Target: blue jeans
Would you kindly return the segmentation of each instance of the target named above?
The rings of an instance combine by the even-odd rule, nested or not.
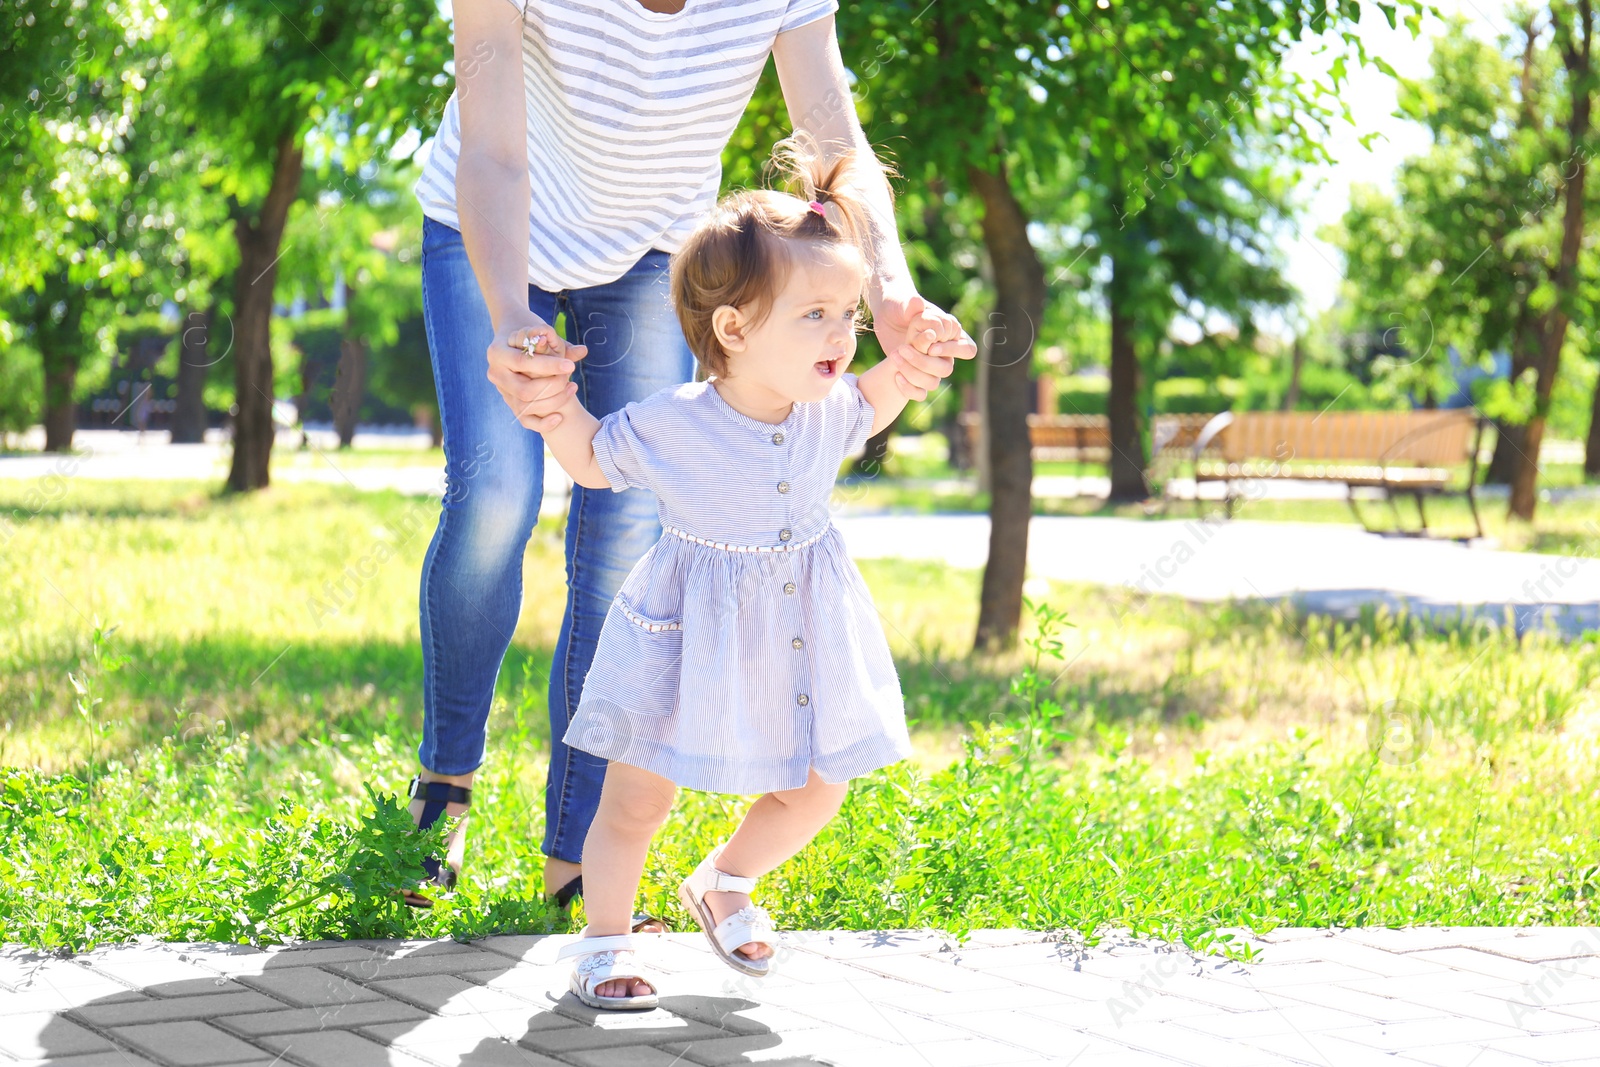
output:
[[[441,415],[447,477],[440,521],[422,564],[419,623],[424,662],[424,727],[418,754],[422,766],[441,775],[475,771],[484,759],[487,721],[498,673],[520,615],[524,550],[539,515],[544,473],[544,438],[521,426],[486,374],[492,322],[458,231],[425,217],[422,260],[424,316]],[[612,599],[630,570],[661,534],[654,496],[641,490],[592,490],[574,486],[565,537],[567,600],[548,685],[552,748],[546,795],[545,855],[577,863],[600,796],[606,761],[562,745]],[[566,337],[589,348],[573,374],[581,402],[598,418],[667,387],[693,379],[693,361],[669,301],[667,253],[652,249],[621,278],[607,285],[550,293],[529,285],[529,310],[551,324],[564,313]]]

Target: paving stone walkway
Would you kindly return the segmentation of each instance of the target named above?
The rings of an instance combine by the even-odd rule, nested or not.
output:
[[[788,933],[773,977],[747,980],[719,964],[697,933],[651,938],[648,951],[663,973],[663,1008],[646,1013],[596,1013],[565,992],[567,970],[553,956],[570,937],[505,936],[470,942],[323,942],[264,951],[237,946],[142,943],[62,958],[11,948],[0,950],[0,1063],[73,1067],[270,1067],[705,1067],[741,1063],[941,1067],[1044,1063],[1128,1067],[1180,1064],[1249,1067],[1256,1065],[1498,1067],[1535,1064],[1600,1065],[1600,929],[1416,928],[1278,931],[1251,941],[1261,958],[1244,965],[1117,935],[1091,949],[1024,931],[979,931],[963,944],[932,931]]]

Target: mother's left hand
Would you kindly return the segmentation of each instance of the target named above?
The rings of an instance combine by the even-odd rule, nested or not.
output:
[[[897,373],[897,383],[909,398],[925,401],[931,381],[945,378],[952,372],[955,358],[970,359],[976,355],[976,346],[955,318],[916,294],[903,298],[885,297],[874,312],[874,331],[885,354],[902,361],[902,365],[916,373]]]

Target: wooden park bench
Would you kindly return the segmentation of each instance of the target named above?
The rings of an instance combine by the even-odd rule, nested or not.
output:
[[[1085,415],[1048,415],[1028,414],[1027,419],[1031,446],[1035,460],[1063,460],[1092,461],[1103,460],[1109,451],[1109,424],[1105,416]],[[982,415],[977,412],[961,412],[957,419],[966,434],[968,455],[977,455],[982,428]]]
[[[1483,536],[1475,495],[1479,453],[1485,421],[1471,409],[1382,412],[1225,412],[1210,418],[1190,446],[1198,507],[1200,482],[1223,481],[1225,514],[1231,517],[1241,496],[1235,484],[1255,479],[1294,479],[1345,483],[1350,508],[1365,530],[1372,532],[1429,537],[1423,497],[1451,492],[1452,465],[1466,461],[1468,472],[1464,493],[1472,513],[1477,538]],[[1369,525],[1357,505],[1356,488],[1379,488],[1394,512],[1396,529],[1382,532]],[[1415,500],[1421,529],[1402,530],[1396,496],[1409,494]]]
[[[1110,448],[1109,418],[1102,415],[1051,415],[1029,414],[1027,418],[1032,455],[1036,461],[1061,461],[1104,462],[1109,458]],[[1153,452],[1159,455],[1166,449],[1181,449],[1190,447],[1212,415],[1157,415],[1152,429]],[[977,455],[982,418],[978,412],[962,412],[957,419],[967,435],[968,455]]]

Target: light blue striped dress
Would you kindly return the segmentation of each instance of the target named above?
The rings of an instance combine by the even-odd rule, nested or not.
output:
[[[608,614],[565,744],[598,756],[644,768],[691,789],[747,795],[804,786],[812,767],[828,782],[841,782],[906,758],[911,753],[898,677],[870,594],[831,519],[829,502],[839,465],[868,437],[875,413],[848,372],[821,402],[797,403],[783,423],[767,424],[735,411],[708,382],[676,385],[603,418],[594,442],[595,459],[615,491],[636,487],[656,493],[664,533],[626,578]]]

